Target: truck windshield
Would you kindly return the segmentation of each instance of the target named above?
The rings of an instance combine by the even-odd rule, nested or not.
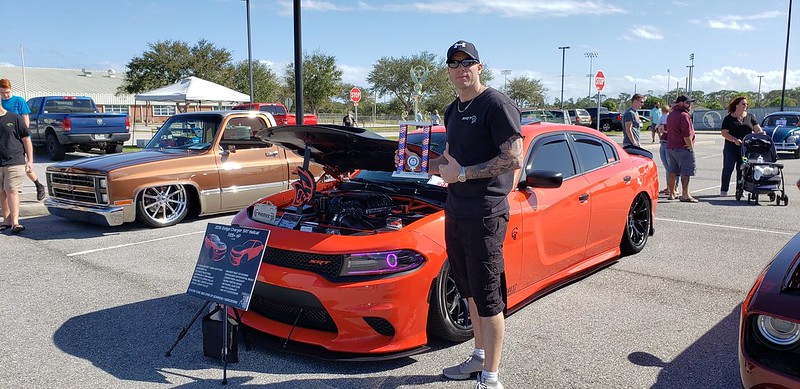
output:
[[[92,103],[92,101],[87,99],[63,99],[57,100],[51,99],[46,101],[44,108],[44,113],[96,113],[95,107]]]
[[[152,149],[177,149],[200,150],[208,150],[214,142],[220,124],[221,118],[217,116],[186,115],[182,116],[174,116],[164,123],[145,148]]]

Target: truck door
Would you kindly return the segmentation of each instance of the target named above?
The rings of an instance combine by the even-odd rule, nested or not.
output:
[[[273,193],[287,189],[289,185],[289,173],[284,150],[274,145],[269,145],[255,136],[260,130],[269,126],[261,117],[233,117],[225,124],[219,138],[219,148],[215,151],[217,164],[220,176],[221,205],[222,210],[238,210],[260,198]]]
[[[29,130],[31,134],[31,141],[35,144],[39,144],[44,142],[44,137],[40,134],[39,127],[39,116],[41,113],[41,107],[42,97],[31,98],[27,103],[29,108],[31,112],[29,116],[30,122]]]

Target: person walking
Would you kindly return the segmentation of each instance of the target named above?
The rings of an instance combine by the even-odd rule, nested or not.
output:
[[[431,116],[431,120],[433,125],[440,125],[440,116],[438,112],[438,110],[434,110],[433,114]]]
[[[505,294],[503,247],[509,216],[507,196],[514,187],[514,174],[522,165],[522,141],[519,109],[513,101],[495,89],[482,85],[480,78],[483,68],[476,48],[472,43],[461,40],[449,47],[446,58],[449,79],[456,89],[457,97],[444,111],[444,121],[447,137],[444,155],[431,162],[433,173],[437,172],[448,185],[448,194],[445,206],[445,236],[446,248],[458,292],[467,300],[474,333],[474,350],[462,363],[443,369],[443,375],[451,379],[464,380],[478,372],[476,388],[503,388],[498,376],[505,328],[504,314],[506,306]]]
[[[631,106],[623,115],[623,147],[628,145],[641,146],[640,141],[640,131],[642,124],[641,120],[637,111],[642,108],[644,101],[644,97],[639,94],[634,94],[631,99]]]
[[[656,102],[653,107],[650,111],[651,127],[652,143],[655,143],[655,139],[658,132],[657,128],[660,123],[661,115],[662,117],[662,112],[660,102]]]
[[[356,123],[352,115],[351,111],[348,111],[346,115],[343,118],[343,125],[349,127],[355,126],[357,124]]]
[[[689,111],[694,100],[686,95],[682,95],[677,98],[667,119],[667,153],[669,166],[668,175],[668,188],[671,194],[675,194],[677,176],[680,175],[681,190],[680,202],[698,203],[698,200],[691,196],[689,190],[690,177],[696,174],[696,161],[694,151],[695,132]]]
[[[737,96],[727,105],[728,115],[722,120],[721,133],[722,137],[725,138],[723,149],[723,162],[720,191],[720,197],[727,197],[731,177],[734,170],[736,171],[736,193],[738,194],[742,189],[742,175],[740,167],[742,163],[742,140],[747,134],[764,132],[758,123],[754,115],[747,112],[748,104],[746,97],[742,96]]]
[[[21,97],[12,95],[12,88],[10,80],[6,79],[0,79],[0,98],[3,108],[22,117],[26,128],[30,129],[30,117],[29,119],[30,110],[25,100]],[[32,168],[27,174],[28,178],[33,182],[36,188],[37,198],[38,201],[43,200],[46,195],[45,186],[39,182],[38,178],[34,170]],[[5,204],[0,204],[0,205],[5,206]]]
[[[26,228],[19,223],[19,211],[20,199],[19,192],[22,186],[25,173],[33,170],[33,148],[28,129],[23,120],[20,116],[0,106],[0,204],[4,204],[3,209],[3,222],[0,226],[0,230],[10,229],[13,234],[21,232]]]

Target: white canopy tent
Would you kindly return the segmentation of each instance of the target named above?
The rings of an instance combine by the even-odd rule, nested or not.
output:
[[[174,84],[169,85],[150,91],[134,95],[134,106],[136,101],[153,101],[164,102],[171,101],[177,104],[184,102],[187,106],[189,102],[197,102],[198,104],[202,102],[250,102],[250,96],[215,83],[194,76],[190,76],[181,80]],[[136,145],[135,134],[135,118],[134,116],[133,125],[132,143]]]
[[[150,91],[135,95],[135,100],[148,101],[161,101],[190,102],[209,101],[232,102],[250,102],[250,96],[223,86],[194,76],[190,76],[174,84],[166,86]]]

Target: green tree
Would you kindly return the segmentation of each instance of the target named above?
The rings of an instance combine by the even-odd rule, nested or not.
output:
[[[232,87],[233,69],[231,62],[231,54],[225,49],[215,47],[205,40],[201,40],[191,48],[187,42],[167,40],[148,44],[149,49],[140,56],[135,57],[128,63],[125,80],[117,92],[134,94],[169,85],[189,76],[196,76],[228,87]]]
[[[304,111],[317,113],[319,108],[330,102],[331,98],[338,97],[342,88],[341,85],[342,72],[336,65],[336,60],[334,56],[327,55],[318,51],[311,54],[304,54],[302,66]],[[294,62],[286,66],[284,78],[288,89],[284,92],[292,91],[290,96],[294,96],[295,86]]]
[[[545,94],[547,90],[539,80],[523,76],[521,77],[515,77],[509,80],[508,81],[508,97],[514,101],[520,107],[532,106],[537,107],[544,107],[545,103]]]
[[[412,67],[427,69],[429,75],[422,84],[422,92],[426,98],[420,100],[420,111],[428,111],[435,109],[442,109],[453,100],[455,94],[452,86],[448,81],[444,60],[438,60],[436,55],[426,51],[410,57],[393,58],[389,57],[383,57],[376,62],[367,77],[367,81],[372,85],[372,90],[383,96],[388,96],[398,101],[389,105],[394,109],[401,109],[399,113],[403,111],[413,112],[414,104],[414,81],[411,76]]]
[[[259,102],[282,102],[281,95],[282,88],[277,76],[273,70],[265,64],[258,61],[253,61],[253,77],[254,101]],[[249,94],[249,66],[248,61],[242,61],[234,65],[232,85],[233,89]]]

